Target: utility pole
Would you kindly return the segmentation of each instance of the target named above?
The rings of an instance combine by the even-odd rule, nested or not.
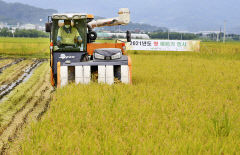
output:
[[[223,43],[225,43],[226,39],[226,20],[224,20],[224,34]]]
[[[220,30],[219,41],[221,41],[222,29],[221,25],[220,27]]]
[[[14,33],[16,32],[12,29],[11,31],[14,39],[15,35]]]

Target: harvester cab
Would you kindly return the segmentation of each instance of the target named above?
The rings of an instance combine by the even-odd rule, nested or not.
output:
[[[130,57],[126,55],[126,47],[124,42],[118,43],[94,43],[97,38],[97,33],[92,30],[96,27],[126,25],[130,22],[130,13],[128,8],[123,8],[118,11],[119,17],[114,18],[94,20],[94,15],[80,13],[66,14],[54,14],[48,17],[48,23],[46,23],[46,32],[50,32],[50,55],[51,77],[51,84],[54,86],[61,87],[66,85],[71,82],[86,84],[90,83],[92,81],[96,81],[99,83],[113,84],[120,81],[123,83],[130,84],[132,80],[131,73],[131,61]],[[127,30],[126,36],[129,43],[131,40],[131,33]],[[68,21],[69,25],[65,25]]]

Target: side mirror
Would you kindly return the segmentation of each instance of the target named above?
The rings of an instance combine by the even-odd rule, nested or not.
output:
[[[97,33],[94,31],[92,31],[88,33],[88,38],[93,41],[97,39]]]
[[[46,23],[45,26],[45,31],[47,32],[51,32],[52,24],[53,23]]]
[[[129,31],[126,32],[127,42],[131,42],[131,32]]]

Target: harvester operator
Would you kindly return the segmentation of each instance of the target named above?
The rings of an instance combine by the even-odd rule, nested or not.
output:
[[[71,20],[64,20],[64,26],[60,27],[58,31],[57,40],[57,44],[58,46],[65,45],[73,45],[78,46],[76,45],[81,45],[82,41],[82,39],[77,29],[76,28],[71,26]]]

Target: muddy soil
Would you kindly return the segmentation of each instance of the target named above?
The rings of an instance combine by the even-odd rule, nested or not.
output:
[[[29,76],[36,67],[40,65],[43,61],[44,60],[35,60],[33,64],[32,64],[24,70],[23,74],[17,78],[18,79],[12,82],[9,82],[9,84],[4,85],[0,87],[0,102],[1,100],[4,96],[8,94],[16,87],[24,81],[25,81],[25,79],[29,77]]]
[[[13,65],[17,64],[24,60],[24,58],[19,58],[21,59],[16,59],[12,62],[7,64],[0,68],[0,75],[2,72],[3,71],[8,68],[12,66]]]

